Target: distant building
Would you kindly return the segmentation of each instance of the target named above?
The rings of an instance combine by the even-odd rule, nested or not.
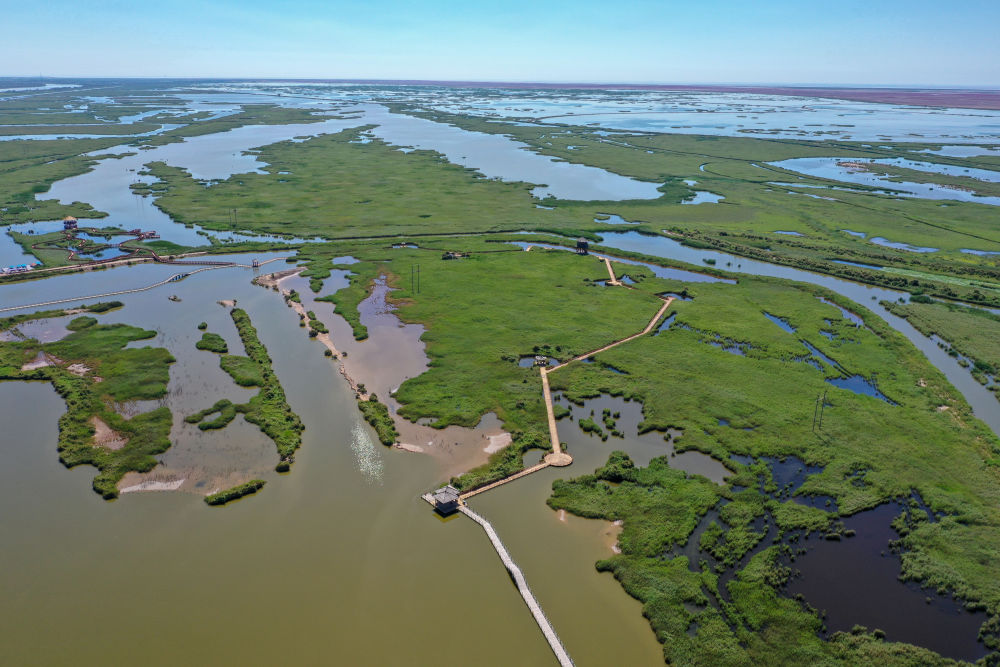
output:
[[[24,264],[20,265],[11,266],[0,269],[0,273],[5,275],[12,274],[16,274],[28,272],[41,264],[36,262],[31,265]]]
[[[430,500],[435,509],[442,514],[448,514],[457,511],[458,507],[460,491],[451,485],[446,485],[430,494]]]
[[[63,220],[64,230],[76,230],[78,226],[78,221],[76,217],[70,216],[66,216]]]
[[[576,246],[576,250],[577,254],[585,255],[588,254],[589,248],[589,242],[585,239],[581,237],[577,239]]]

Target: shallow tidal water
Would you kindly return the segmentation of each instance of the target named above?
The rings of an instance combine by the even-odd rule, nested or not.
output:
[[[894,517],[901,513],[901,506],[889,503],[844,519],[845,526],[858,534],[840,541],[828,541],[817,535],[803,541],[802,546],[808,551],[789,564],[795,573],[787,587],[788,594],[801,594],[813,606],[825,612],[825,622],[829,632],[848,631],[856,624],[885,631],[887,641],[905,641],[926,647],[952,658],[973,661],[985,655],[989,650],[976,640],[980,625],[987,619],[984,612],[971,613],[950,598],[939,596],[932,590],[923,590],[917,584],[899,582],[900,561],[890,548],[890,542],[899,538],[890,525]]]
[[[98,317],[103,322],[121,321],[158,330],[158,337],[143,344],[164,345],[178,358],[164,402],[174,410],[173,444],[156,474],[188,475],[180,491],[127,493],[114,503],[101,500],[90,488],[93,468],[64,469],[56,457],[57,421],[65,406],[49,384],[0,382],[0,419],[5,466],[0,467],[0,518],[6,530],[0,558],[0,661],[9,664],[59,664],[105,661],[111,646],[116,660],[160,664],[184,662],[324,662],[333,654],[344,664],[433,664],[472,655],[478,664],[551,665],[555,659],[482,530],[462,516],[442,521],[418,496],[447,478],[437,458],[382,447],[361,419],[348,385],[275,292],[251,285],[252,269],[222,269],[122,299],[127,307]],[[566,434],[579,463],[571,468],[545,471],[478,498],[475,509],[494,522],[577,664],[661,664],[660,648],[639,607],[610,576],[595,573],[593,562],[611,554],[607,522],[569,518],[564,522],[544,504],[553,478],[576,476],[603,464],[610,447],[592,439],[576,444],[573,428]],[[245,394],[218,369],[215,355],[194,349],[202,319],[239,354],[239,340],[220,299],[234,299],[250,313],[292,405],[307,425],[291,473],[276,474],[274,444],[240,418],[209,437],[181,421],[185,414],[225,395],[237,401]],[[177,267],[145,265],[9,286],[2,294],[4,303],[40,301],[67,292],[99,293],[99,284],[146,284]],[[260,493],[219,509],[203,504],[197,475],[207,480],[259,474],[268,484]],[[277,261],[264,270],[285,268]]]

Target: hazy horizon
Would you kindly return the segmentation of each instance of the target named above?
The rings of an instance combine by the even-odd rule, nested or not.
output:
[[[387,0],[376,0],[361,7],[347,3],[306,1],[280,7],[258,0],[201,5],[185,0],[169,0],[140,8],[120,0],[83,4],[54,0],[43,5],[23,4],[5,8],[6,24],[17,27],[0,46],[0,60],[16,64],[9,76],[71,78],[88,76],[146,78],[418,80],[631,85],[762,85],[1000,87],[1000,43],[993,33],[1000,20],[1000,4],[982,0],[944,6],[930,0],[868,2],[849,0],[807,14],[792,0],[777,0],[749,5],[731,0],[710,0],[697,4],[637,0],[609,11],[606,4],[588,0],[573,3],[557,0],[541,6],[520,0],[497,7],[472,6],[450,0],[432,0],[404,5]]]
[[[772,88],[780,87],[820,89],[908,89],[995,91],[1000,90],[1000,84],[967,85],[904,83],[876,83],[793,81],[628,81],[578,80],[527,80],[505,79],[453,79],[370,77],[238,76],[211,76],[89,75],[85,76],[34,74],[0,74],[0,82],[7,80],[47,82],[101,80],[233,82],[247,83],[254,82],[320,83],[341,84],[361,83],[384,84],[431,85],[443,84],[515,86],[519,85],[557,87],[567,86],[608,87],[665,87],[669,86],[688,87],[749,87]]]

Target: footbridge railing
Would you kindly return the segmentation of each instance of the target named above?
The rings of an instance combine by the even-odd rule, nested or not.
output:
[[[461,504],[458,510],[483,527],[503,563],[517,587],[521,595],[554,653],[561,667],[575,667],[573,662],[530,589],[522,572],[512,558],[493,527],[488,521],[468,508],[465,504]]]

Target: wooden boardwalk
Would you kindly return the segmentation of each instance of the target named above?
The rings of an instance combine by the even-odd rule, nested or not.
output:
[[[617,278],[611,265],[610,259],[606,257],[602,257],[605,264],[610,277],[607,285],[616,286],[621,286],[622,284]]]
[[[561,667],[574,667],[573,662],[530,589],[523,574],[510,555],[505,546],[490,523],[461,503],[458,510],[483,527],[505,567],[508,571],[535,620],[554,653]],[[527,474],[527,470],[519,474]]]
[[[459,496],[460,500],[464,501],[469,498],[497,487],[501,485],[531,474],[552,465],[548,461],[543,461],[538,464],[497,481],[464,493]]]
[[[600,348],[573,358],[556,366],[547,369],[543,369],[543,374],[551,373],[568,365],[574,362],[581,361],[647,334],[650,332],[669,307],[674,300],[674,296],[663,299],[663,304],[643,330],[635,334]]]
[[[572,456],[562,450],[555,417],[548,375],[574,362],[578,362],[647,334],[651,331],[672,303],[675,297],[664,298],[662,305],[642,331],[571,359],[552,368],[540,367],[540,372],[552,451],[538,464],[502,479],[464,493],[459,496],[461,501],[533,473],[549,466],[561,467],[572,464]]]
[[[561,667],[573,667],[573,662],[530,589],[523,575],[490,523],[467,506],[465,500],[550,466],[564,466],[572,463],[572,457],[562,450],[555,419],[548,374],[574,362],[581,361],[601,352],[608,350],[647,334],[654,328],[673,301],[673,297],[664,298],[661,306],[642,331],[577,357],[551,368],[539,367],[543,388],[543,396],[546,406],[552,453],[546,455],[542,462],[508,477],[459,495],[459,511],[483,527],[556,657]],[[614,285],[622,285],[615,277],[609,261],[605,258],[605,262]]]

